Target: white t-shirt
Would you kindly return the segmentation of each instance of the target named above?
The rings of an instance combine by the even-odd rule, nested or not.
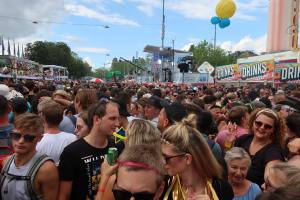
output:
[[[45,154],[52,158],[55,162],[57,164],[59,163],[59,159],[61,154],[66,146],[78,139],[77,138],[75,135],[69,133],[63,132],[61,132],[57,134],[51,134],[45,133],[43,136],[42,140],[37,144],[36,149],[40,154]]]

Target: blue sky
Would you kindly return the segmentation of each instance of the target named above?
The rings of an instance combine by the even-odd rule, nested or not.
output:
[[[115,57],[122,57],[130,59],[138,52],[138,56],[145,56],[143,49],[147,44],[161,46],[161,28],[162,0],[53,0],[49,1],[31,0],[22,1],[18,0],[0,0],[0,28],[0,34],[14,39],[20,43],[32,42],[37,40],[60,41],[66,42],[77,54],[91,64],[94,68],[109,66],[109,62]],[[214,28],[209,19],[215,15],[215,10],[218,0],[165,0],[166,31],[165,46],[172,46],[172,39],[175,39],[175,49],[182,49],[192,43],[196,44],[202,40],[212,41]],[[268,0],[235,0],[237,7],[237,12],[231,20],[231,25],[224,29],[218,28],[217,37],[217,44],[228,50],[253,50],[259,52],[265,51],[266,43],[268,8]],[[107,25],[111,28],[106,29],[102,27],[77,25],[68,25],[71,24]],[[32,24],[30,20],[37,21],[39,24]],[[17,19],[6,18],[6,16],[21,18]]]

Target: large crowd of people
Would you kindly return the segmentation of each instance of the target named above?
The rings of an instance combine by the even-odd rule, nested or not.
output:
[[[1,158],[0,195],[3,200],[29,199],[64,200],[220,200],[255,200],[300,199],[300,87],[293,85],[274,87],[270,85],[258,84],[239,86],[209,85],[194,86],[183,84],[174,84],[154,83],[150,84],[120,83],[101,84],[77,82],[17,81],[6,80],[0,83],[0,138]],[[112,149],[118,153],[112,155]],[[112,163],[113,155],[116,160]]]

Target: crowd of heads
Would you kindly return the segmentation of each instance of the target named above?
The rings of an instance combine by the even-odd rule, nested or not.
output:
[[[233,188],[244,184],[249,178],[248,171],[258,170],[263,179],[263,184],[250,179],[266,192],[257,197],[258,200],[272,199],[299,199],[300,166],[287,162],[294,157],[294,163],[300,163],[296,152],[289,152],[288,143],[295,139],[300,138],[300,89],[296,87],[277,88],[265,85],[247,85],[239,87],[211,86],[199,86],[168,84],[119,84],[67,83],[19,81],[19,83],[7,82],[0,84],[0,122],[11,134],[12,140],[7,138],[7,145],[15,145],[17,153],[22,151],[16,142],[22,137],[26,141],[38,143],[41,139],[45,128],[57,127],[62,131],[69,132],[82,139],[94,131],[105,137],[113,137],[112,133],[123,127],[126,133],[125,148],[118,160],[119,167],[115,184],[112,191],[116,199],[128,189],[130,195],[140,192],[138,188],[129,186],[128,179],[132,181],[132,185],[140,184],[140,189],[149,187],[150,197],[157,200],[162,193],[159,189],[164,181],[165,175],[172,177],[178,176],[183,179],[192,175],[200,177],[203,183],[215,178],[223,179],[225,174]],[[253,158],[257,152],[269,145],[282,151],[282,159],[276,163],[269,165],[273,160],[266,155],[263,167],[257,165]],[[247,148],[241,143],[239,139],[247,135],[252,137]],[[25,137],[23,133],[31,133],[32,138]]]

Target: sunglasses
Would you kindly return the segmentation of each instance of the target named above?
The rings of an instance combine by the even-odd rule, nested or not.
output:
[[[28,134],[23,135],[17,132],[11,132],[10,135],[13,140],[19,141],[22,136],[25,142],[32,142],[37,136],[32,135]]]
[[[164,155],[164,157],[166,161],[167,164],[170,160],[171,159],[177,157],[185,156],[187,154],[183,153],[185,154],[182,154],[171,156]]]
[[[263,126],[263,128],[269,130],[273,128],[274,127],[268,124],[264,124],[264,123],[259,121],[255,121],[255,125],[260,128],[261,127]]]
[[[145,192],[141,192],[132,194],[132,193],[126,190],[112,189],[113,194],[115,199],[118,200],[130,200],[132,196],[133,197],[137,200],[153,200],[155,193]]]

